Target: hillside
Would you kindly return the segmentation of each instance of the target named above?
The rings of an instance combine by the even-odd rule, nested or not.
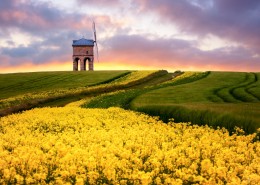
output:
[[[100,94],[125,89],[144,86],[150,84],[150,85],[160,83],[171,78],[171,75],[162,70],[162,71],[103,71],[67,72],[58,72],[36,73],[5,74],[2,74],[0,80],[1,84],[0,107],[0,116],[6,115],[23,110],[26,110],[34,107],[51,106],[63,106],[71,102],[79,100],[85,97],[93,97]]]
[[[177,86],[171,86],[150,91],[139,96],[131,102],[131,106],[135,109],[146,112],[150,114],[162,116],[166,118],[172,117],[173,114],[176,122],[183,121],[191,121],[197,124],[207,124],[220,126],[224,126],[227,128],[232,128],[236,125],[241,127],[249,132],[253,132],[255,129],[260,127],[260,80],[259,82],[260,73],[247,73],[225,72],[211,72],[206,78],[190,83]]]
[[[26,79],[17,79],[18,84],[24,84],[17,87],[10,85],[4,92],[11,92],[17,95],[1,95],[9,97],[0,100],[0,150],[0,184],[172,184],[260,184],[259,166],[260,162],[259,123],[260,108],[259,93],[259,73],[201,72],[181,72],[169,73],[163,69],[159,71],[122,71],[117,74],[112,71],[104,73],[96,72],[87,72],[63,75],[63,80],[55,77],[49,78],[43,76],[51,73],[42,74],[41,80],[36,80],[31,73]],[[73,78],[74,83],[65,80],[67,75]],[[102,76],[93,81],[96,74]],[[15,84],[15,76],[21,74],[14,74],[13,83]],[[184,120],[184,123],[177,123]]]
[[[107,82],[120,77],[127,74],[129,71],[98,71],[92,72],[94,71],[83,72],[80,71],[76,73],[74,72],[40,72],[24,73],[4,74],[0,74],[0,99],[8,98],[19,95],[32,92],[39,92],[51,90],[72,88],[76,88],[89,86]]]
[[[138,71],[134,72],[126,71],[99,71],[95,72],[55,72],[37,73],[9,74],[1,75],[0,82],[1,97],[0,104],[0,114],[4,115],[34,107],[54,106],[62,106],[80,100],[80,106],[88,108],[107,108],[113,106],[140,111],[151,115],[160,116],[161,119],[167,122],[169,118],[174,118],[176,122],[180,122],[185,121],[203,125],[208,124],[215,127],[219,126],[223,126],[231,131],[237,126],[242,127],[246,132],[251,133],[260,127],[260,73],[224,72],[196,72],[174,73],[172,74],[165,71]]]
[[[166,83],[162,83],[158,85],[143,89],[137,89],[105,95],[98,97],[85,104],[84,107],[92,108],[96,108],[100,107],[105,108],[115,106],[144,112],[150,115],[158,116],[163,120],[167,122],[171,117],[177,122],[190,122],[201,125],[207,124],[216,127],[220,126],[228,129],[233,133],[235,126],[241,127],[248,133],[255,132],[260,126],[260,110],[259,91],[260,87],[259,80],[259,73],[214,72],[204,73],[199,73],[187,72],[182,75]]]

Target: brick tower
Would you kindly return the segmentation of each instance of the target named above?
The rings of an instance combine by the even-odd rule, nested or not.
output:
[[[94,64],[94,40],[91,40],[83,38],[78,40],[73,40],[72,46],[73,48],[73,71],[78,71],[78,66],[80,63],[80,69],[81,71],[85,71],[86,69],[86,64],[88,61],[88,67],[89,71],[93,71],[94,69],[93,62]]]

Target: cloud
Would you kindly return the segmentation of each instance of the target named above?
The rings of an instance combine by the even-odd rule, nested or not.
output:
[[[210,51],[202,51],[196,48],[193,41],[186,41],[178,39],[159,39],[153,40],[137,35],[117,35],[104,42],[104,48],[106,48],[101,54],[102,58],[111,61],[116,60],[129,65],[134,65],[151,66],[165,68],[170,68],[199,69],[199,68],[207,70],[226,70],[249,71],[255,71],[256,69],[260,69],[260,63],[257,63],[257,60],[252,58],[252,54],[251,51],[243,47],[230,47],[212,50]]]
[[[101,7],[108,6],[112,6],[120,4],[120,0],[108,0],[110,1],[104,0],[77,0],[78,4],[81,5],[83,4],[95,6],[103,6]]]
[[[2,49],[2,53],[3,53],[8,56],[12,57],[17,58],[23,57],[30,56],[37,52],[36,48],[31,47],[27,47],[21,46],[22,47],[12,48],[4,48]]]
[[[0,3],[0,66],[16,66],[27,63],[34,65],[48,64],[54,61],[65,62],[71,61],[72,49],[71,45],[72,40],[81,38],[84,34],[88,38],[92,38],[92,19],[96,22],[98,39],[100,46],[100,56],[101,62],[113,64],[113,62],[121,62],[121,64],[132,65],[154,66],[156,68],[194,69],[209,70],[228,70],[251,71],[260,70],[260,1],[252,0],[248,2],[241,0],[163,0],[159,1],[153,0],[114,0],[110,1],[100,0],[75,0],[77,6],[71,8],[80,11],[74,11],[62,9],[49,1],[9,0]],[[201,44],[200,39],[206,38],[210,35],[237,43],[231,46],[222,45],[209,51],[202,51],[197,47]],[[168,24],[178,26],[179,35],[185,34],[193,36],[194,40],[177,39]],[[157,31],[167,29],[162,35]],[[22,42],[28,37],[26,44]],[[19,43],[15,38],[20,37]],[[161,28],[153,32],[157,27]]]
[[[86,24],[91,21],[89,15],[77,13],[72,14],[53,6],[51,3],[31,3],[31,1],[26,1],[24,2],[16,0],[11,0],[9,1],[4,1],[4,4],[0,6],[0,26],[10,31],[14,28],[16,28],[22,31],[27,32],[31,34],[38,34],[36,35],[48,34],[49,31],[56,31],[62,29],[78,29],[76,30],[90,29],[92,24]]]
[[[73,14],[65,12],[53,6],[49,3],[40,3],[34,4],[29,1],[12,0],[1,2],[0,11],[0,41],[5,44],[0,45],[0,57],[5,59],[0,62],[0,66],[10,65],[15,66],[27,63],[38,64],[42,63],[47,64],[48,62],[55,61],[65,62],[71,59],[72,51],[72,40],[82,38],[85,34],[91,38],[92,38],[92,20],[88,14],[76,13]],[[109,17],[104,15],[98,15],[94,17],[100,24],[98,26],[100,30],[104,30],[108,24],[112,25]],[[12,36],[19,32],[29,37],[30,39],[29,43],[17,45],[17,40]],[[25,41],[25,37],[20,39]],[[37,39],[33,39],[35,35]]]
[[[153,0],[142,0],[143,11],[152,11],[157,13],[157,15],[161,17],[161,20],[167,20],[173,24],[177,24],[181,31],[202,36],[209,34],[215,35],[219,37],[231,40],[231,41],[243,44],[260,53],[259,44],[260,46],[260,39],[259,35],[260,31],[260,1],[256,0],[253,0],[249,2],[242,0],[221,0],[201,1],[195,0],[191,1],[183,0],[163,0],[159,1]]]
[[[74,32],[70,31],[65,31],[61,32],[58,32],[51,35],[47,38],[44,39],[46,40],[36,41],[31,43],[27,46],[21,45],[14,47],[4,47],[0,48],[0,52],[2,56],[4,56],[9,59],[9,65],[18,65],[24,62],[26,62],[30,61],[31,64],[47,63],[54,60],[57,61],[68,61],[70,58],[72,50],[71,41],[72,43],[72,38],[76,38],[77,36]],[[0,65],[2,64],[1,62]]]

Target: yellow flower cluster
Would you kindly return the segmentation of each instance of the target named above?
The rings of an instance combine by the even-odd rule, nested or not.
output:
[[[38,100],[47,99],[51,97],[56,97],[69,95],[78,94],[86,92],[90,92],[95,91],[102,89],[112,88],[118,86],[127,85],[125,84],[133,83],[154,73],[159,72],[157,71],[149,70],[151,71],[134,71],[125,76],[118,79],[110,83],[89,87],[82,87],[71,89],[59,89],[42,92],[30,93],[28,93],[21,95],[5,99],[1,99],[0,102],[0,109],[20,104],[20,103],[25,102],[29,100]]]
[[[222,129],[215,130],[206,126],[201,127],[195,125],[170,123],[166,124],[154,117],[118,108],[100,109],[86,109],[71,107],[61,108],[40,108],[0,118],[0,184],[92,184],[235,184],[260,184],[260,142],[253,142],[255,134],[247,136],[236,134],[230,136],[226,130]]]

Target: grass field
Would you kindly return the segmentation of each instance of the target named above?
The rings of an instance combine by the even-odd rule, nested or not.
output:
[[[195,76],[195,75],[190,76],[187,79],[187,75],[182,75],[180,79],[176,80],[172,80],[173,76],[180,75],[178,72],[176,73],[170,73],[168,74],[152,80],[147,83],[136,86],[132,89],[125,91],[118,91],[114,93],[112,93],[104,94],[95,98],[88,102],[84,105],[81,107],[90,108],[106,108],[115,106],[120,107],[126,109],[131,109],[130,105],[133,99],[134,99],[138,96],[147,92],[149,92],[155,89],[176,85],[188,83],[195,81],[207,75],[209,73],[200,73],[200,74]]]
[[[259,73],[247,73],[225,72],[211,72],[207,77],[191,83],[175,86],[170,86],[153,90],[145,93],[135,98],[131,103],[131,108],[154,115],[160,116],[165,120],[172,117],[177,121],[191,121],[197,124],[209,124],[215,126],[223,126],[232,128],[236,125],[241,126],[247,131],[252,133],[255,129],[260,127],[260,96]]]
[[[40,72],[26,73],[4,74],[0,74],[0,99],[7,98],[25,93],[46,91],[50,90],[71,88],[86,87],[86,86],[99,84],[103,82],[108,82],[108,81],[119,77],[127,73],[129,71],[94,71],[96,72],[90,71],[79,71],[77,72]]]
[[[100,94],[111,92],[124,89],[145,87],[147,85],[154,85],[171,79],[171,75],[164,70],[155,70],[153,71],[103,71],[67,72],[36,73],[20,74],[9,74],[1,76],[2,86],[1,97],[8,97],[0,99],[0,116],[4,116],[16,112],[29,109],[34,107],[55,106],[63,106],[74,101],[77,101],[83,98],[96,96]],[[10,78],[10,84],[8,81]]]
[[[212,126],[223,126],[227,128],[231,131],[235,126],[239,126],[249,133],[253,132],[260,127],[260,73],[226,72],[192,73],[187,72],[180,76],[171,80],[173,76],[179,75],[182,73],[168,73],[165,71],[132,73],[128,71],[97,71],[93,72],[50,72],[36,73],[0,74],[0,101],[4,115],[14,112],[34,107],[55,106],[64,106],[69,103],[75,101],[88,97],[90,99],[81,107],[90,108],[106,108],[114,106],[135,110],[158,116],[167,123],[169,118],[174,118],[176,122],[190,122],[203,125],[208,124]],[[33,92],[36,98],[32,99],[30,94],[19,99],[19,95]],[[10,109],[6,111],[6,107],[10,105],[18,106]],[[11,101],[5,103],[6,98]],[[41,92],[48,92],[44,94],[41,96]],[[18,96],[15,100],[11,99]],[[78,88],[84,89],[74,90]]]

